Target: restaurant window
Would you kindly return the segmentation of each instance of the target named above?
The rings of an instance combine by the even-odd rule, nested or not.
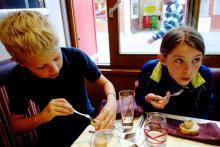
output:
[[[45,6],[44,1],[42,0],[0,0],[0,8],[3,9],[10,9],[25,8],[44,8]]]
[[[96,33],[97,45],[98,63],[105,64],[111,63],[110,62],[109,46],[109,42],[108,25],[108,20],[107,13],[108,13],[107,9],[107,5],[106,0],[95,0],[95,6],[94,4],[95,12],[95,23]]]
[[[31,10],[40,12],[44,15],[49,15],[49,11],[46,7],[47,0],[0,0],[0,20],[9,13],[12,12],[23,10]],[[10,57],[9,53],[6,51],[2,43],[0,41],[0,61],[9,59]]]
[[[200,15],[198,16],[203,17],[205,17],[209,15],[209,7],[208,7],[210,3],[210,0],[202,0],[200,6]]]
[[[206,54],[209,55],[220,55],[220,50],[219,46],[220,38],[220,0],[201,0],[200,9],[200,13],[198,23],[198,30],[202,35],[205,41],[206,49]]]
[[[22,10],[31,10],[40,12],[44,15],[48,15],[49,13],[49,12],[46,8],[46,6],[47,0],[0,0],[0,18],[5,16],[6,15],[10,12],[12,12]]]
[[[97,58],[107,59],[105,63],[109,64],[111,68],[139,68],[148,60],[157,58],[161,41],[161,38],[151,44],[147,43],[148,38],[149,38],[158,31],[163,20],[165,11],[167,6],[163,4],[161,0],[94,0],[94,11],[96,27],[96,37],[98,42],[97,46],[100,46],[101,52]],[[196,1],[184,0],[177,0],[184,10],[184,16],[182,20],[182,24],[190,25],[197,29],[202,35],[205,41],[206,49],[206,55],[205,64],[213,66],[220,66],[217,62],[213,62],[219,59],[220,50],[217,43],[219,42],[220,34],[220,0],[200,0]],[[98,60],[95,61],[99,65],[103,63]],[[100,2],[105,4],[101,6]],[[114,9],[111,14],[110,11]]]
[[[26,8],[45,8],[45,4],[43,0],[0,0],[0,9],[11,9]]]

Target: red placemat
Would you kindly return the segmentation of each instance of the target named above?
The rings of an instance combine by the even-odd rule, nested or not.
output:
[[[214,145],[220,145],[220,129],[217,125],[216,123],[206,123],[198,124],[200,128],[199,133],[199,135],[193,136],[189,135],[185,135],[181,133],[180,133],[179,129],[179,125],[184,121],[168,118],[167,117],[168,130],[168,134],[179,137],[192,140],[206,143]]]

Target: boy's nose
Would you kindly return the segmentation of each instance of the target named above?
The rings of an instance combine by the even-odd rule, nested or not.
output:
[[[55,75],[59,73],[59,67],[55,64],[51,64],[50,69],[49,67],[49,72],[51,75]]]

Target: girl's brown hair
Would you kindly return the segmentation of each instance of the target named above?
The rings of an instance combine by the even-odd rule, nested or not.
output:
[[[162,40],[162,42],[160,48],[160,53],[165,56],[167,56],[174,48],[183,43],[185,43],[194,48],[202,52],[203,55],[205,51],[205,46],[203,38],[200,33],[195,30],[194,28],[189,26],[183,25],[184,26],[177,27],[173,29],[172,29],[166,33]]]

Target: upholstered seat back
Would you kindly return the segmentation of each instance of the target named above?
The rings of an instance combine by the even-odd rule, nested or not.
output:
[[[5,85],[8,77],[10,73],[17,64],[16,63],[11,61],[12,60],[8,60],[0,62],[0,87]]]
[[[5,86],[8,77],[10,73],[16,65],[16,63],[9,60],[1,62],[0,63],[0,146],[11,147],[15,147],[13,146],[20,147],[31,147],[36,146],[37,139],[37,135],[35,131],[35,130],[31,132],[22,134],[22,135],[16,136],[11,133],[10,129],[9,118],[9,114],[10,114],[8,105],[9,101],[7,93]],[[27,115],[32,115],[36,114],[38,110],[34,103],[32,102],[30,102],[28,112],[30,113]]]
[[[220,121],[220,68],[210,68],[212,73],[212,80],[213,92],[214,94],[216,99],[215,100],[214,105],[213,114],[212,114],[210,119],[211,119],[215,120]]]

